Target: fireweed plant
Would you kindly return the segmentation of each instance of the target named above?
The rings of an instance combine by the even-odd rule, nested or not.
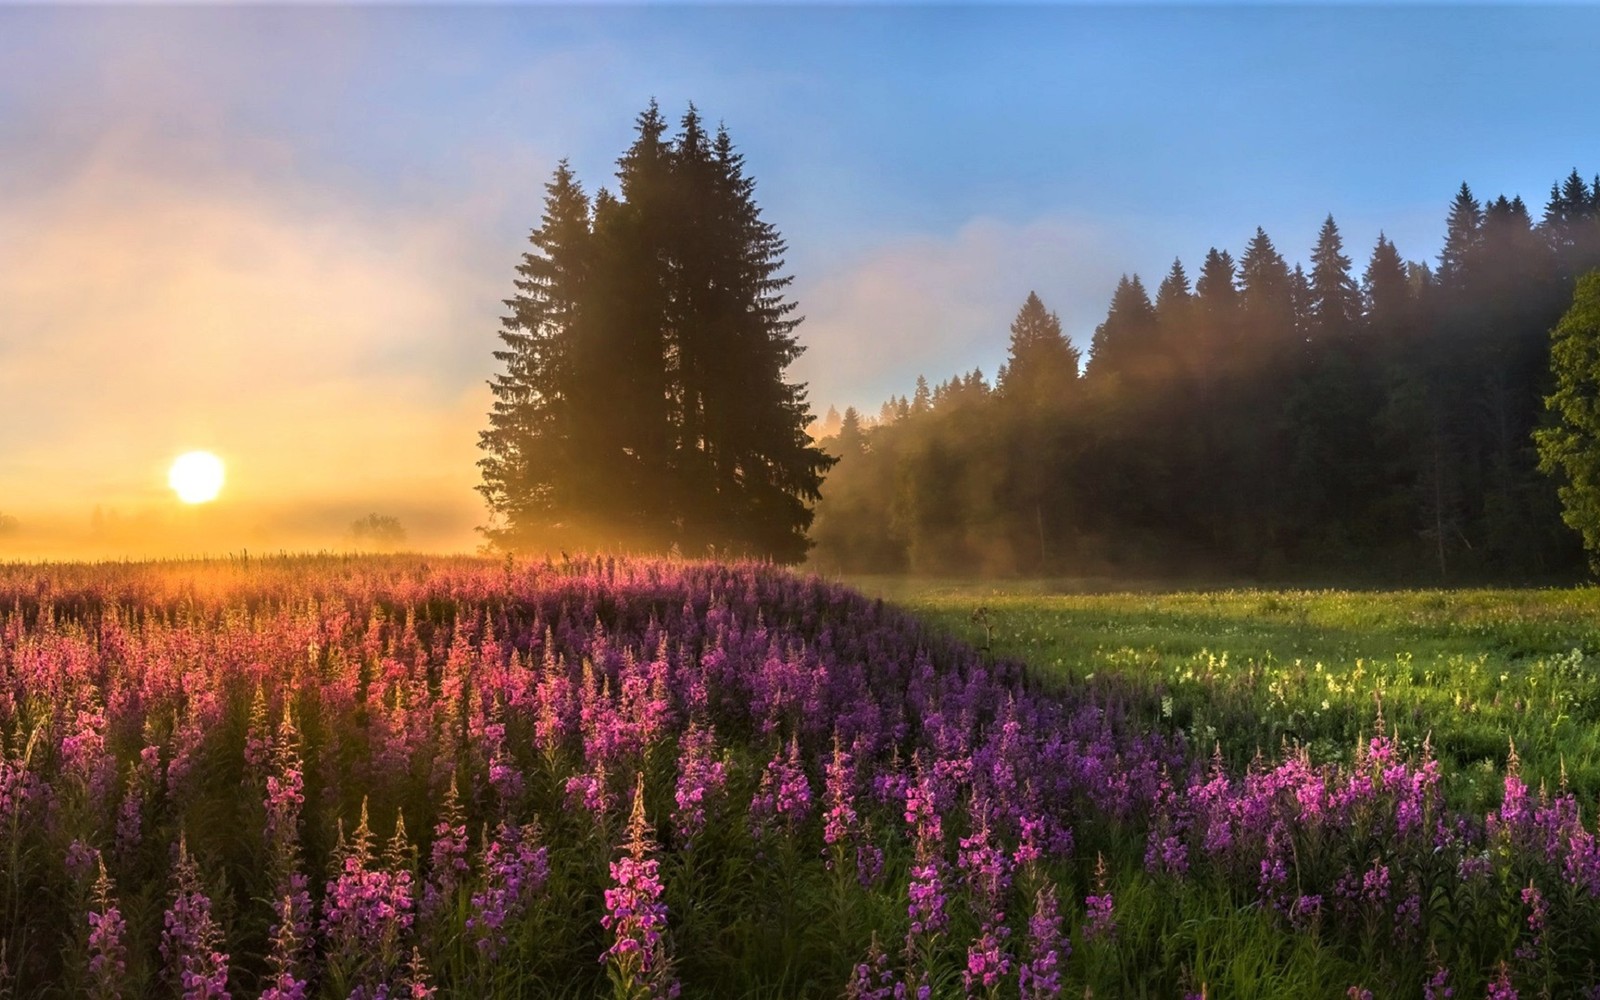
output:
[[[1589,803],[1559,782],[1531,782],[1514,754],[1497,773],[1498,793],[1479,808],[1444,793],[1455,765],[1372,712],[1365,733],[1334,755],[1282,738],[1243,759],[1181,724],[1193,679],[1164,691],[1132,676],[1046,682],[847,588],[757,565],[595,559],[526,566],[465,559],[318,558],[157,565],[0,567],[0,997],[874,997],[1568,997],[1600,993],[1600,854]],[[1151,713],[1151,697],[1180,700],[1175,711]]]

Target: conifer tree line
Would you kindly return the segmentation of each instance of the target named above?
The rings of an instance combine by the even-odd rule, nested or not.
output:
[[[617,162],[617,192],[600,189],[591,200],[565,160],[547,185],[543,217],[520,264],[502,325],[488,429],[480,434],[482,493],[492,514],[484,533],[497,547],[679,550],[689,555],[710,550],[791,561],[804,557],[814,501],[831,460],[805,433],[811,417],[803,386],[786,380],[785,369],[801,353],[783,265],[784,241],[755,204],[754,185],[725,128],[710,132],[691,103],[673,135],[654,100],[635,120],[636,140]]]
[[[849,409],[824,444],[838,459],[816,513],[814,565],[827,571],[1026,574],[1183,573],[1192,575],[1434,581],[1557,579],[1582,571],[1579,538],[1564,524],[1555,480],[1541,472],[1533,432],[1549,422],[1551,330],[1572,301],[1575,279],[1600,264],[1600,176],[1587,184],[1576,171],[1554,186],[1537,220],[1520,197],[1481,202],[1464,182],[1449,207],[1443,250],[1433,266],[1410,261],[1381,233],[1359,272],[1331,215],[1323,224],[1306,266],[1290,264],[1259,227],[1238,256],[1213,247],[1194,273],[1177,260],[1151,292],[1137,275],[1121,279],[1083,360],[1042,300],[1030,293],[1011,326],[1008,359],[992,384],[977,370],[890,400],[872,421]]]

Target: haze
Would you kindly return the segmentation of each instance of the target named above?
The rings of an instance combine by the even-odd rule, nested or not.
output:
[[[661,7],[416,9],[0,8],[0,514],[16,522],[0,539],[0,557],[143,555],[343,545],[353,520],[373,512],[400,519],[412,548],[468,550],[485,515],[473,488],[499,317],[551,168],[564,155],[594,187],[606,182],[636,113],[653,95],[674,112],[691,100],[727,123],[744,150],[764,213],[786,236],[807,353],[796,366],[818,412],[909,392],[915,377],[999,366],[1012,313],[1036,289],[1084,349],[1121,273],[1140,272],[1152,287],[1175,256],[1196,265],[1211,244],[1240,247],[1260,224],[1292,260],[1303,257],[1325,215],[1335,213],[1349,246],[1365,251],[1381,228],[1414,261],[1437,255],[1443,209],[1458,183],[1540,199],[1552,178],[1600,162],[1600,110],[1580,80],[1600,31],[1600,8]],[[165,485],[169,463],[192,449],[212,450],[228,464],[228,487],[214,504],[185,509]]]

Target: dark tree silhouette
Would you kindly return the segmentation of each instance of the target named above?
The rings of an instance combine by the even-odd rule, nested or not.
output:
[[[812,421],[803,386],[785,380],[785,370],[800,354],[793,303],[786,300],[782,237],[760,214],[743,162],[725,129],[711,136],[691,104],[674,138],[654,101],[636,118],[634,142],[618,162],[618,196],[601,190],[590,207],[564,162],[547,189],[545,218],[524,258],[496,357],[506,366],[491,384],[497,398],[481,440],[484,495],[494,521],[485,531],[492,542],[509,547],[589,545],[702,552],[712,548],[789,561],[802,559],[822,476],[833,461],[805,433]]]
[[[1197,572],[1215,576],[1432,581],[1569,579],[1583,569],[1582,546],[1565,525],[1555,483],[1541,474],[1532,431],[1553,419],[1540,404],[1554,389],[1548,333],[1572,301],[1573,276],[1600,265],[1600,187],[1575,172],[1556,184],[1537,223],[1519,197],[1503,196],[1481,203],[1464,183],[1450,202],[1436,271],[1406,259],[1380,234],[1358,284],[1334,219],[1326,218],[1303,265],[1290,263],[1258,228],[1238,258],[1218,248],[1208,252],[1191,287],[1181,260],[1168,269],[1152,304],[1136,276],[1118,282],[1081,379],[1053,377],[1051,389],[1022,389],[1034,329],[1052,329],[1042,304],[1029,297],[1011,331],[1010,355],[993,392],[969,375],[884,403],[881,420],[848,448],[818,510],[818,563],[857,570],[1020,573]]]

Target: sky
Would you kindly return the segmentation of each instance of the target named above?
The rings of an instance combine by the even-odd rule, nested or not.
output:
[[[265,549],[336,544],[354,519],[372,511],[398,517],[418,548],[471,549],[486,513],[473,489],[502,303],[556,161],[567,157],[590,193],[609,184],[637,113],[654,97],[674,121],[690,102],[731,131],[766,216],[785,236],[806,354],[790,369],[819,411],[852,404],[874,413],[885,397],[977,367],[992,377],[1003,359],[1010,318],[1035,290],[1084,349],[1120,275],[1139,273],[1152,290],[1176,257],[1195,275],[1209,246],[1238,253],[1260,225],[1291,261],[1305,259],[1324,216],[1334,215],[1359,272],[1381,229],[1410,260],[1437,256],[1448,204],[1463,180],[1480,196],[1522,194],[1537,216],[1555,179],[1600,173],[1600,115],[1592,79],[1600,6],[869,6],[88,7],[0,6],[0,514],[16,519],[0,554]],[[167,464],[190,448],[212,449],[228,464],[228,483],[218,503],[184,509],[166,487]]]

